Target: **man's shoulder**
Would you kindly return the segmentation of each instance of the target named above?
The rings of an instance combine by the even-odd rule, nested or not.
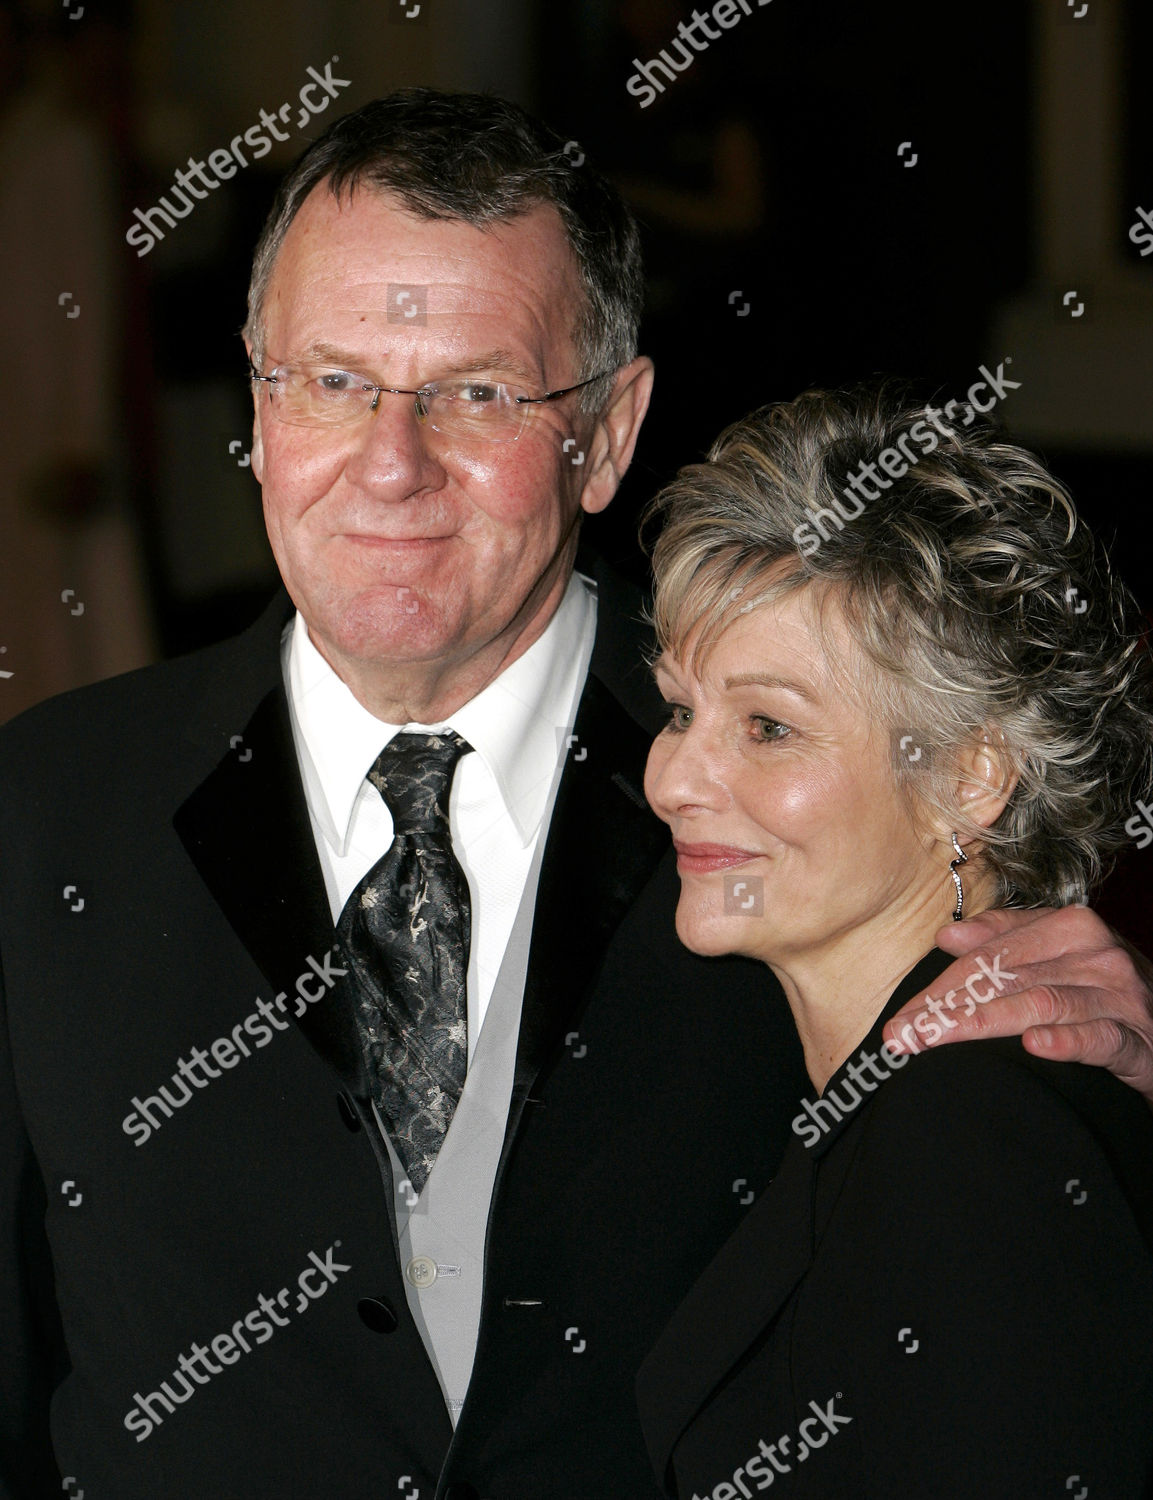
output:
[[[211,732],[214,719],[227,720],[251,711],[279,679],[278,637],[292,610],[286,595],[281,590],[253,624],[238,634],[192,652],[54,696],[30,708],[0,728],[0,766],[10,771],[24,764],[35,767],[56,747],[72,758],[108,744],[122,750],[135,743],[143,751],[201,731]]]
[[[649,660],[653,645],[653,636],[648,616],[648,600],[641,588],[616,570],[597,553],[581,551],[577,563],[578,571],[593,579],[597,592],[597,628],[589,675],[599,679],[645,731],[653,735],[663,726],[663,703],[653,681]]]

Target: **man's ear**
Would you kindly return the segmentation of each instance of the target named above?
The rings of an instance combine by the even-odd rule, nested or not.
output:
[[[587,437],[588,448],[584,483],[581,490],[580,502],[585,513],[594,514],[604,510],[612,499],[632,459],[640,429],[647,411],[653,386],[654,368],[650,358],[640,356],[617,373],[611,397]]]
[[[261,425],[262,403],[260,398],[265,388],[263,383],[251,382],[254,412],[253,421],[253,434],[250,461],[251,472],[259,483],[263,481],[263,449]],[[245,338],[245,347],[248,359],[251,365],[255,366],[252,344]]]

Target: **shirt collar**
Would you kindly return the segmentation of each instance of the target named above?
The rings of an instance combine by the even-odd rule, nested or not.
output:
[[[296,733],[315,816],[327,841],[341,855],[347,851],[355,805],[369,769],[383,748],[402,730],[440,730],[451,727],[466,739],[486,766],[524,847],[534,838],[544,814],[555,770],[567,745],[566,739],[591,654],[596,618],[595,584],[574,573],[557,610],[540,638],[472,699],[439,725],[393,725],[376,718],[358,700],[312,643],[303,616],[297,612],[286,631],[285,676]]]

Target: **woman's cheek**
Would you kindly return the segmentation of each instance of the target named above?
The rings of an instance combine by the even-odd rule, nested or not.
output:
[[[855,779],[841,768],[827,762],[801,761],[797,758],[788,763],[783,759],[761,777],[756,817],[760,826],[786,844],[799,843],[818,835],[831,824],[843,825],[852,820],[857,803]]]

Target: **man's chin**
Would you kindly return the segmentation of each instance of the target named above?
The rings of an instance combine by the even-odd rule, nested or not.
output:
[[[358,599],[334,618],[321,622],[319,630],[310,626],[310,634],[323,655],[334,665],[333,657],[362,661],[418,662],[444,657],[451,649],[454,637],[442,610],[431,605],[427,596],[400,585]]]

